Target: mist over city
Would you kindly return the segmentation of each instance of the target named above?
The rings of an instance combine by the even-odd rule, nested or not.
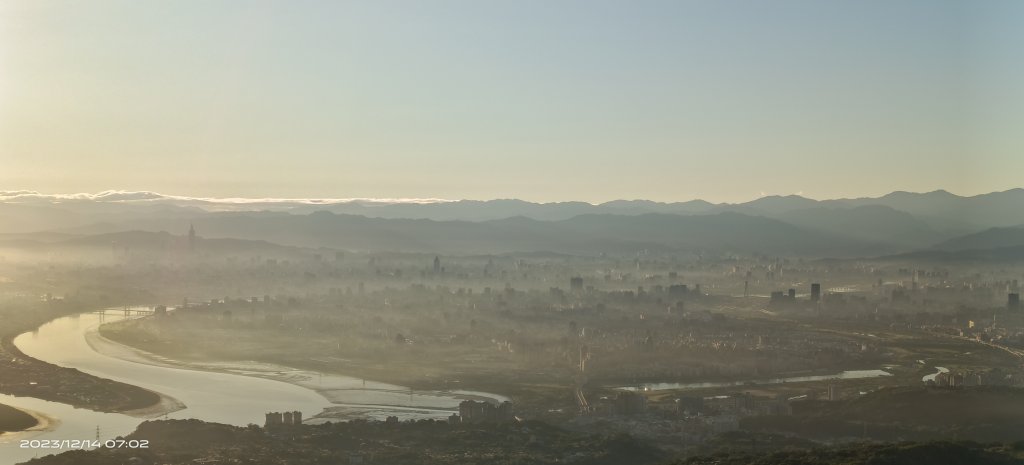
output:
[[[1024,464],[1024,137],[1023,3],[1010,1],[600,1],[520,2],[422,1],[254,2],[0,0],[0,465],[328,465],[775,465],[895,465]]]

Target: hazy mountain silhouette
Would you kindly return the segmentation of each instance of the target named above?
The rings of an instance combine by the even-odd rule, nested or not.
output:
[[[804,256],[843,256],[880,254],[900,251],[898,246],[801,228],[778,220],[732,213],[701,215],[644,214],[640,215],[581,215],[567,220],[541,221],[522,216],[481,222],[414,219],[388,219],[323,212],[301,215],[272,212],[206,214],[191,220],[203,237],[228,237],[307,247],[327,247],[357,250],[387,250],[411,252],[496,253],[545,251],[584,254],[634,254],[641,251],[726,251]],[[185,232],[188,224],[173,220],[148,220],[131,223],[136,230]],[[77,232],[100,233],[124,229],[128,226],[108,223],[79,228]]]
[[[968,224],[1006,226],[1024,223],[1024,212],[1017,208],[1024,200],[1024,189],[1017,189],[967,197],[960,196],[941,190],[925,193],[895,192],[876,198],[814,200],[796,195],[763,197],[746,202],[714,204],[703,200],[693,200],[682,202],[658,202],[646,200],[617,200],[595,205],[584,202],[535,203],[516,199],[442,201],[384,200],[360,199],[349,200],[311,199],[274,200],[207,199],[163,195],[151,192],[132,192],[110,191],[97,194],[48,195],[26,192],[0,192],[0,205],[5,208],[46,206],[87,215],[137,214],[158,211],[169,213],[208,211],[250,211],[269,210],[308,213],[321,210],[381,217],[424,218],[443,220],[454,219],[476,221],[521,216],[544,220],[566,219],[583,214],[632,214],[655,213],[689,214],[728,211],[766,215],[775,215],[797,210],[818,207],[843,208],[870,205],[882,205],[920,217],[941,219]]]
[[[47,234],[37,238],[31,237],[41,235],[30,235],[16,234],[0,236],[0,247],[15,247],[29,251],[54,251],[80,249],[94,249],[116,252],[130,251],[135,252],[189,252],[190,248],[187,235],[181,234],[177,235],[162,231],[157,232],[133,230],[120,232],[89,235]],[[251,252],[264,254],[273,253],[291,253],[298,252],[299,248],[280,245],[265,241],[230,238],[211,238],[197,237],[196,242],[196,250],[201,253],[228,254]]]
[[[682,202],[658,202],[643,200],[617,200],[595,205],[581,202],[533,203],[520,200],[463,201],[439,203],[411,204],[377,204],[354,202],[331,205],[301,205],[293,207],[289,211],[305,213],[321,210],[386,218],[419,218],[441,220],[457,220],[480,221],[520,216],[541,220],[561,220],[584,214],[611,214],[634,215],[649,213],[681,214],[685,215],[724,212],[734,212],[780,218],[790,212],[822,207],[841,209],[868,206],[882,206],[907,213],[921,220],[915,227],[927,226],[943,237],[974,232],[988,227],[1024,224],[1024,210],[1018,207],[1024,204],[1024,189],[1013,189],[1006,191],[968,197],[958,196],[942,190],[926,193],[894,192],[878,198],[815,200],[796,195],[782,196],[767,196],[747,202],[731,204],[715,204],[701,200]]]
[[[956,195],[943,190],[926,193],[894,192],[878,198],[845,199],[836,201],[849,205],[882,205],[911,214],[931,224],[935,228],[958,229],[969,228],[974,229],[1003,226],[1012,226],[1024,224],[1024,189],[1018,188],[1005,191],[966,197]]]
[[[952,262],[1019,262],[1024,259],[1024,246],[1012,246],[982,249],[948,250],[930,249],[886,256],[879,258],[897,261],[901,260],[916,261],[931,261],[947,263]]]
[[[796,210],[812,208],[818,206],[821,202],[797,195],[790,195],[786,196],[766,196],[748,202],[737,204],[718,204],[711,210],[716,211],[732,211],[749,214],[756,214],[772,216]]]
[[[289,211],[296,213],[311,213],[317,211],[329,211],[334,213],[351,214],[382,218],[404,218],[417,219],[483,221],[522,216],[538,220],[562,220],[585,214],[611,214],[634,215],[650,213],[692,214],[709,212],[715,205],[701,200],[673,203],[666,203],[643,200],[618,200],[596,205],[583,202],[534,203],[515,199],[500,199],[487,201],[465,200],[452,202],[421,204],[390,204],[384,205],[354,202],[324,206],[320,205],[307,205],[297,206]]]
[[[207,213],[198,207],[159,203],[127,203],[86,200],[70,201],[65,200],[58,203],[44,202],[0,202],[0,233],[22,233],[73,228],[101,222],[127,222],[145,219],[168,218],[187,218]]]
[[[1005,228],[993,228],[983,231],[951,239],[938,244],[934,248],[940,250],[954,251],[961,250],[1002,248],[1009,247],[1024,246],[1024,227],[1007,227]]]
[[[828,238],[837,244],[835,249],[843,255],[854,249],[920,249],[992,228],[1024,224],[1024,188],[964,198],[942,190],[926,193],[895,192],[878,198],[839,199],[819,201],[799,196],[769,196],[738,204],[714,204],[700,200],[668,203],[643,200],[618,200],[596,205],[583,202],[536,203],[513,199],[481,201],[357,200],[217,200],[169,196],[148,192],[112,192],[55,196],[22,192],[0,192],[0,233],[23,233],[42,231],[104,233],[134,230],[183,232],[180,227],[188,221],[210,222],[208,230],[218,236],[263,239],[290,244],[340,244],[332,235],[351,233],[346,239],[347,247],[377,249],[391,243],[418,250],[432,244],[454,248],[456,244],[475,248],[466,252],[500,249],[509,251],[573,249],[621,251],[638,248],[679,247],[735,248],[766,253],[782,251],[786,242],[778,238],[764,241],[766,250],[754,250],[757,241],[733,237],[729,227],[764,227],[763,237],[770,237],[780,227],[777,221],[758,225],[728,226],[722,218],[715,234],[702,234],[695,225],[712,222],[705,218],[670,225],[642,225],[658,221],[639,217],[652,214],[679,217],[734,213],[782,221],[794,227],[792,234]],[[571,230],[572,219],[594,215],[636,217],[632,220],[602,220],[610,224],[594,225],[588,230]],[[320,212],[353,216],[345,221],[334,218],[332,227],[310,225]],[[625,236],[608,237],[597,229],[614,226]],[[1015,242],[977,239],[980,248]],[[633,231],[624,231],[615,221],[636,221]],[[679,237],[669,240],[657,228],[667,228]],[[237,225],[245,223],[269,230],[254,232]],[[376,223],[369,219],[394,219],[395,223]],[[442,223],[429,225],[414,220],[429,220]],[[519,218],[520,224],[498,220]],[[811,240],[805,250],[813,250],[815,242]],[[563,235],[573,233],[576,237],[568,240]],[[968,243],[959,248],[978,248]],[[584,217],[575,223],[593,221]],[[436,233],[445,237],[426,237]]]
[[[776,218],[791,224],[808,229],[819,230],[866,241],[897,244],[912,247],[923,247],[950,238],[950,235],[939,232],[926,222],[908,213],[884,206],[876,205],[867,205],[850,208],[819,207],[788,211],[777,215]]]

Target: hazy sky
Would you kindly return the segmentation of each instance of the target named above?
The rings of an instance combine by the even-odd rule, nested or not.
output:
[[[103,1],[0,0],[0,190],[27,189],[61,193],[121,189],[201,196],[519,198],[538,201],[631,199],[732,201],[799,192],[817,198],[875,195],[894,190],[926,191],[941,188],[965,195],[1024,186],[1024,1],[756,1],[480,1]]]

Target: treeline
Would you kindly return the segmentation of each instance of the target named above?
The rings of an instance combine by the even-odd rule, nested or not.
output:
[[[148,440],[149,449],[107,448],[85,451],[80,450],[34,459],[27,463],[34,465],[106,465],[118,463],[180,465],[200,463],[234,463],[306,465],[353,463],[404,465],[511,465],[575,463],[581,465],[659,465],[670,459],[664,452],[629,435],[593,435],[569,431],[544,423],[534,422],[494,425],[451,425],[444,421],[423,420],[393,424],[364,421],[264,428],[253,425],[241,427],[190,420],[145,421],[126,440]]]
[[[751,453],[725,453],[696,457],[678,461],[674,465],[895,465],[1024,465],[1024,441],[1008,444],[982,444],[971,442],[943,442],[920,443],[866,443],[832,447],[784,451],[758,455]]]
[[[730,447],[723,442],[718,452],[682,459],[673,459],[672,454],[649,445],[629,435],[592,435],[565,430],[542,422],[482,426],[450,425],[442,421],[425,420],[395,424],[361,421],[316,425],[289,426],[267,429],[253,425],[241,427],[190,420],[147,421],[125,439],[149,440],[149,449],[102,449],[87,451],[75,451],[34,459],[28,463],[34,465],[102,465],[117,463],[181,465],[203,462],[305,465],[354,462],[421,465],[514,464],[522,465],[568,463],[583,465],[823,465],[1024,465],[1024,440],[1009,444],[999,443],[951,442],[858,443],[836,446],[815,446],[805,443],[788,443],[782,448],[747,449]]]
[[[957,439],[983,441],[1015,441],[1024,437],[1024,390],[1002,386],[978,386],[954,389],[937,387],[899,387],[882,389],[853,399],[838,402],[810,401],[794,403],[794,415],[752,417],[743,419],[740,424],[745,430],[761,432],[780,432],[824,441],[853,438],[886,441]]]

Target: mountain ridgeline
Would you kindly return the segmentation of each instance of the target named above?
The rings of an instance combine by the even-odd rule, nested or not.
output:
[[[604,253],[621,255],[641,253],[749,253],[811,257],[861,257],[913,253],[952,252],[1024,247],[1024,188],[964,198],[941,190],[923,194],[896,192],[882,197],[817,201],[798,196],[770,196],[739,204],[714,204],[699,200],[671,203],[638,200],[620,200],[595,205],[583,202],[534,203],[518,200],[415,202],[274,200],[237,202],[165,196],[152,193],[127,193],[56,199],[35,193],[0,196],[0,246],[70,247],[111,246],[172,249],[170,236],[149,238],[120,235],[89,239],[82,237],[132,231],[182,235],[193,223],[204,239],[204,247],[228,251],[280,247],[293,247],[452,253],[510,253],[543,252],[594,255]],[[217,237],[253,242],[210,242]],[[966,256],[987,257],[974,252]]]

